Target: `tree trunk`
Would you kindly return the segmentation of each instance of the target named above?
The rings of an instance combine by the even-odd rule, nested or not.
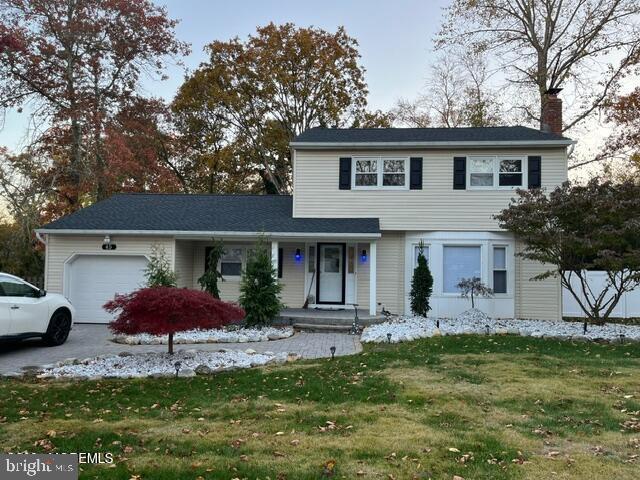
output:
[[[168,352],[171,356],[172,355],[174,354],[173,343],[173,333],[169,333],[168,340]]]

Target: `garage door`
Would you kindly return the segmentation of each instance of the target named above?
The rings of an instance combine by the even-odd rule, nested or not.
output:
[[[68,272],[69,299],[77,310],[75,321],[90,323],[109,323],[113,317],[101,308],[107,301],[113,299],[115,294],[129,293],[145,285],[144,272],[148,262],[144,256],[108,256],[80,255],[69,265]]]

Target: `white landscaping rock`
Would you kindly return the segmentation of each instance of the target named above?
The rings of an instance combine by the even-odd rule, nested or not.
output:
[[[141,353],[129,356],[112,355],[93,358],[88,364],[70,364],[44,369],[38,378],[48,378],[52,379],[67,378],[95,379],[100,378],[130,378],[153,377],[161,378],[176,376],[175,363],[180,361],[180,368],[178,373],[179,377],[192,377],[198,373],[215,372],[273,364],[283,364],[292,358],[285,352],[269,355],[256,353],[250,354],[240,351],[211,352],[199,351],[187,351],[179,350],[174,355],[154,352]]]
[[[588,325],[587,333],[583,335],[583,324],[579,322],[549,321],[543,320],[506,319],[496,320],[490,318],[478,309],[471,309],[462,313],[455,319],[440,319],[440,327],[439,332],[443,335],[476,334],[487,334],[487,329],[490,334],[511,334],[543,338],[558,338],[579,341],[585,341],[599,339],[611,341],[619,341],[621,333],[625,335],[625,341],[640,341],[640,326],[607,323],[603,325]],[[387,334],[391,334],[391,343],[396,343],[438,335],[435,319],[420,317],[404,316],[395,321],[372,325],[365,328],[361,336],[361,343],[384,343],[388,342]]]
[[[292,327],[263,327],[262,329],[254,328],[244,328],[236,330],[214,329],[197,329],[176,333],[174,336],[174,344],[224,343],[240,343],[257,342],[282,339],[290,337],[295,333]],[[113,340],[117,343],[132,345],[149,345],[166,344],[168,340],[168,336],[163,336],[144,334],[136,335],[115,335]]]

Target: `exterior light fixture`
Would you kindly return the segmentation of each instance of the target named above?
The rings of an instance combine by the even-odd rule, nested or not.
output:
[[[389,345],[391,342],[392,335],[391,333],[387,333],[387,338]]]
[[[489,335],[490,333],[490,327],[489,325],[485,325],[486,333],[486,335]]]
[[[620,334],[619,336],[620,344],[624,344],[625,340],[625,334]]]
[[[365,249],[363,249],[361,253],[361,258],[362,262],[366,262],[367,260],[367,250]]]
[[[300,248],[297,248],[295,252],[295,258],[296,262],[297,262],[301,261],[302,257],[301,250]]]
[[[181,366],[182,365],[180,361],[176,361],[174,364],[174,366],[176,373],[176,378],[178,377]]]
[[[115,250],[116,248],[116,244],[112,243],[111,239],[109,235],[106,235],[103,240],[102,245],[102,249],[105,250]]]
[[[440,325],[439,318],[436,318],[436,328],[439,329],[440,327]]]
[[[330,349],[331,355],[331,359],[333,360],[335,356],[336,348],[335,346],[331,346]]]

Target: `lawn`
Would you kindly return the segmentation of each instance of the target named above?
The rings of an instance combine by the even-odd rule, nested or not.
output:
[[[324,479],[323,465],[334,460],[333,478],[423,479],[434,478],[546,479],[550,478],[637,479],[640,471],[640,345],[598,345],[506,336],[483,337],[463,336],[428,339],[407,344],[367,346],[361,355],[227,373],[211,377],[88,382],[0,381],[0,444],[4,451],[112,452],[117,460],[113,465],[85,466],[80,478],[121,479]]]

